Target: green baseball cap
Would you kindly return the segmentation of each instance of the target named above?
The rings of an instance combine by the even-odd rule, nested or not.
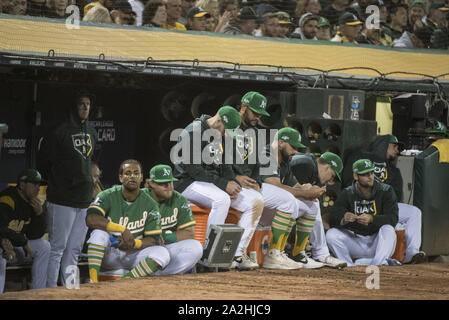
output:
[[[172,170],[170,166],[161,164],[155,166],[151,168],[150,173],[150,179],[153,181],[157,183],[162,183],[174,181],[178,181],[178,179],[174,178],[172,174]]]
[[[337,154],[330,152],[325,152],[319,157],[321,158],[327,162],[335,172],[337,177],[341,182],[341,173],[343,168],[343,164],[342,160]]]
[[[413,2],[411,3],[409,8],[417,7],[421,7],[422,9],[426,10],[426,5],[424,1],[420,0],[413,0],[415,1],[411,1]]]
[[[325,26],[330,27],[330,24],[329,20],[323,17],[320,17],[317,24],[317,28],[325,27],[327,27]]]
[[[306,148],[306,146],[301,143],[301,136],[299,132],[299,131],[290,127],[284,127],[279,130],[276,134],[276,138],[277,140],[281,140],[288,143],[292,146],[298,148]]]
[[[394,144],[399,144],[399,142],[396,136],[392,135],[390,135],[389,143]]]
[[[437,133],[446,133],[447,129],[445,125],[441,122],[440,121],[436,121],[433,127],[429,129],[428,128],[428,132]]]
[[[350,12],[344,12],[344,13],[340,15],[338,19],[338,24],[340,25],[344,25],[342,24],[353,26],[362,24],[362,23],[358,18],[357,16]]]
[[[250,91],[245,94],[241,99],[241,103],[247,105],[253,112],[267,116],[271,116],[270,115],[266,110],[267,105],[267,101],[266,97],[259,93],[258,92]]]
[[[25,169],[19,174],[17,180],[20,181],[35,183],[42,183],[46,181],[44,179],[43,181],[41,174],[35,169]]]
[[[361,159],[354,162],[352,167],[353,171],[353,173],[358,174],[364,174],[375,170],[375,167],[372,161],[368,159]]]
[[[235,129],[240,126],[241,122],[241,118],[239,113],[234,107],[228,106],[222,106],[218,111],[219,114],[225,128],[226,130],[230,129],[231,130]]]

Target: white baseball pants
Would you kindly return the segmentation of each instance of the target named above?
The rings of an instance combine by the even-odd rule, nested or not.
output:
[[[316,260],[323,257],[326,257],[330,255],[326,239],[326,236],[322,220],[319,203],[318,204],[318,211],[316,217],[315,223],[309,237],[310,243],[312,247],[312,258]]]
[[[88,228],[85,222],[87,208],[83,209],[64,206],[52,203],[47,201],[48,225],[49,240],[51,247],[49,262],[48,266],[47,287],[56,287],[59,273],[61,267],[62,281],[63,285],[71,274],[64,271],[70,266],[78,266],[78,258],[81,252],[85,239]]]
[[[165,268],[170,263],[170,255],[167,249],[162,246],[153,246],[138,250],[133,250],[123,251],[117,248],[110,247],[110,234],[107,232],[102,230],[94,229],[92,232],[88,242],[97,245],[105,247],[105,252],[101,267],[102,270],[113,270],[122,269],[131,270],[141,261],[146,258],[150,258],[158,264],[161,268]]]
[[[31,274],[32,276],[31,289],[38,289],[46,287],[47,279],[47,269],[50,252],[50,245],[48,241],[44,239],[27,240],[33,254]],[[25,256],[25,250],[21,247],[15,247],[16,258],[9,262],[2,257],[3,250],[0,246],[0,293],[3,293],[5,282],[7,262],[9,265],[19,265],[30,261],[31,257]]]
[[[399,212],[398,217],[399,215],[398,223],[405,225],[405,231],[406,249],[404,259],[404,263],[410,262],[413,256],[418,253],[421,246],[421,240],[422,214],[420,209],[414,206],[403,203],[398,203]]]
[[[260,193],[252,189],[242,188],[237,199],[231,200],[229,194],[211,183],[205,182],[195,181],[186,188],[182,193],[189,201],[201,207],[206,207],[211,208],[208,219],[207,226],[208,231],[211,224],[224,224],[230,207],[242,212],[238,225],[244,229],[244,231],[236,252],[245,252],[252,238],[258,223],[260,219],[263,207],[263,199]]]
[[[317,216],[320,210],[319,202],[310,201],[297,199],[289,192],[283,189],[268,183],[262,183],[261,192],[264,202],[264,210],[259,223],[262,226],[271,226],[273,218],[277,210],[282,212],[291,214],[291,218],[296,219],[307,214],[309,216]]]
[[[394,228],[390,225],[383,225],[379,230],[377,234],[367,236],[363,236],[344,228],[332,228],[327,231],[326,236],[327,242],[330,250],[334,253],[335,257],[341,260],[346,261],[348,266],[352,266],[356,265],[355,260],[364,258],[373,259],[368,263],[371,265],[381,265],[386,263],[386,259],[390,258],[394,254],[396,243],[396,234]]]

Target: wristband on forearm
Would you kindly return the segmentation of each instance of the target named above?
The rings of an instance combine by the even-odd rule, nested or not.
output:
[[[111,221],[109,221],[106,227],[106,231],[111,232],[118,232],[123,233],[126,229],[126,227],[119,224],[114,223]]]
[[[134,239],[134,248],[137,249],[141,248],[142,246],[142,240],[138,239]]]

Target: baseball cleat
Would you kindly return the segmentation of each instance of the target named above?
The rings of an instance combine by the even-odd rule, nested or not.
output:
[[[302,266],[292,260],[282,251],[274,249],[270,249],[266,255],[264,259],[263,266],[263,268],[272,269],[298,269],[302,268]]]
[[[394,259],[388,258],[390,259],[386,259],[387,264],[390,266],[402,266],[402,263],[395,259]]]
[[[426,262],[426,256],[425,252],[421,251],[420,251],[414,255],[410,261],[409,264],[417,264]]]
[[[294,261],[302,266],[302,268],[310,269],[314,269],[324,267],[324,264],[320,262],[314,260],[306,255],[305,252],[301,252],[297,255],[292,257],[292,261],[293,259]]]
[[[329,255],[330,256],[323,257],[316,259],[319,262],[323,263],[325,266],[333,268],[343,268],[347,266],[347,263],[344,261],[336,258]]]
[[[246,270],[251,270],[259,268],[259,265],[255,262],[248,256],[246,254],[242,254],[242,256],[235,256],[231,265],[231,269]]]

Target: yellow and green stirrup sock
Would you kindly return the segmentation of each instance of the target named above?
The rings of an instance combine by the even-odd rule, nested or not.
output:
[[[123,278],[133,278],[131,279],[139,278],[144,276],[148,276],[158,271],[158,268],[155,262],[150,258],[146,258],[142,260],[134,267],[134,268],[122,277]]]
[[[303,216],[299,218],[298,219],[296,223],[296,237],[294,247],[292,253],[293,257],[294,256],[298,255],[301,251],[305,251],[305,250],[310,233],[312,231],[315,221],[315,216]]]
[[[88,244],[88,264],[90,280],[94,283],[98,283],[98,276],[104,255],[105,251],[105,247],[93,244]]]
[[[287,242],[287,240],[295,220],[292,219],[290,214],[279,211],[277,210],[272,222],[272,240],[270,245],[270,249],[275,249],[283,251]]]

